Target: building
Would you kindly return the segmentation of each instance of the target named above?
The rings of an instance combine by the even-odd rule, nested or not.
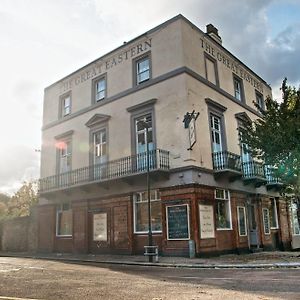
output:
[[[242,62],[222,46],[222,41],[217,29],[210,23],[205,34],[182,15],[179,15],[112,51],[53,84],[45,89],[42,139],[38,245],[39,251],[85,253],[142,253],[148,240],[148,222],[146,172],[149,165],[151,192],[151,220],[154,242],[165,255],[188,255],[190,240],[194,241],[197,255],[242,251],[257,248],[271,249],[288,247],[290,243],[290,232],[288,208],[284,200],[279,197],[280,182],[272,175],[272,168],[252,159],[247,151],[247,145],[243,144],[238,129],[248,120],[261,117],[253,102],[263,106],[265,97],[272,94],[270,86]],[[149,148],[149,163],[147,164],[147,144]]]

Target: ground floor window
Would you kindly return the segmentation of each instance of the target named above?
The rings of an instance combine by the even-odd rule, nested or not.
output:
[[[133,198],[134,202],[134,219],[135,233],[147,233],[149,228],[148,225],[148,195],[147,191],[135,193]],[[150,190],[151,210],[151,218],[152,232],[162,232],[162,214],[160,194],[158,190]]]
[[[56,235],[59,236],[72,236],[72,211],[70,203],[62,203],[57,206],[56,221]]]
[[[291,210],[291,217],[292,225],[293,235],[300,235],[300,226],[298,218],[298,208],[297,203],[296,203],[292,201]]]
[[[245,207],[241,207],[239,206],[237,207],[238,217],[238,223],[239,235],[242,236],[247,236],[247,229],[246,216],[246,212]]]
[[[216,210],[216,217],[217,229],[222,230],[232,230],[231,211],[230,195],[228,190],[218,189],[215,190]]]

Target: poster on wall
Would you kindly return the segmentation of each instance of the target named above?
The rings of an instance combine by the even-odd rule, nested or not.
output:
[[[168,206],[166,207],[167,213],[167,236],[168,240],[188,240],[190,237],[189,228],[189,224],[188,205],[176,205],[174,206]]]
[[[213,206],[211,205],[199,205],[199,209],[200,229],[200,238],[202,239],[215,238],[215,227],[214,223]]]
[[[263,210],[263,217],[264,229],[264,233],[267,235],[271,234],[270,233],[270,222],[269,213],[269,209],[265,208]]]
[[[105,213],[98,213],[93,215],[93,240],[96,241],[107,241],[107,214]]]

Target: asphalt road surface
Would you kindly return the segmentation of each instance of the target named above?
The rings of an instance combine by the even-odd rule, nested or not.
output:
[[[82,265],[51,261],[16,258],[8,258],[0,257],[0,299],[113,299],[131,300],[134,299],[167,300],[231,299],[259,299],[263,300],[272,299],[300,299],[300,269],[282,269],[254,270],[232,269],[228,270],[218,269],[205,270],[197,269],[169,268],[105,265]]]

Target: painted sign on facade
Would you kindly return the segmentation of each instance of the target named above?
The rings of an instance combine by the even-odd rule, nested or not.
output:
[[[269,209],[265,208],[263,210],[263,217],[264,229],[264,233],[267,235],[271,234],[270,233],[270,222],[269,213]]]
[[[93,240],[96,241],[107,241],[107,214],[105,213],[98,213],[93,215]]]
[[[215,229],[213,211],[213,206],[211,205],[199,205],[199,209],[200,229],[200,238],[203,239],[211,238],[215,238]]]

